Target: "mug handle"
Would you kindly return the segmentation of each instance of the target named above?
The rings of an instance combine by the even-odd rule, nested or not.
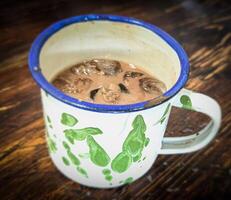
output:
[[[159,154],[178,154],[187,153],[191,152],[196,151],[204,147],[213,140],[217,133],[221,123],[221,109],[218,103],[213,99],[208,96],[185,89],[182,89],[174,101],[173,106],[185,109],[192,110],[203,113],[209,116],[211,120],[205,128],[194,134],[188,136],[176,137],[164,137],[162,143],[162,147],[160,150]]]

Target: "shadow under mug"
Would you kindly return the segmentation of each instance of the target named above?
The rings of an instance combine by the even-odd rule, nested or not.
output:
[[[158,154],[178,154],[192,152],[202,148],[212,141],[218,131],[221,121],[221,110],[216,101],[205,95],[182,89],[188,79],[189,67],[188,57],[180,45],[169,35],[155,26],[133,18],[109,15],[100,15],[93,14],[74,17],[62,20],[50,26],[37,37],[31,47],[29,57],[29,67],[32,75],[41,88],[41,92],[46,128],[47,143],[52,160],[61,173],[74,181],[84,185],[99,188],[108,188],[115,187],[132,182],[145,174],[152,166]],[[125,105],[103,105],[80,101],[64,94],[49,83],[56,74],[65,68],[83,60],[93,58],[102,58],[119,60],[144,67],[146,71],[154,75],[165,83],[168,89],[160,99]],[[211,118],[211,122],[202,130],[192,135],[179,137],[164,137],[169,115],[172,106],[192,110],[206,114]]]

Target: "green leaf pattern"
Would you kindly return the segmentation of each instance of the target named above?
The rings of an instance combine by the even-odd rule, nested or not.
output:
[[[133,129],[130,132],[124,142],[122,148],[122,152],[121,152],[112,160],[111,167],[114,172],[121,173],[125,172],[130,166],[131,166],[132,162],[137,162],[142,156],[143,149],[148,145],[149,141],[149,139],[145,137],[146,125],[142,116],[141,115],[137,115],[132,124]]]
[[[74,165],[78,173],[79,173],[86,178],[88,178],[88,174],[86,170],[81,165],[81,159],[90,159],[92,163],[93,163],[99,167],[105,167],[109,165],[111,169],[107,168],[102,170],[102,173],[106,181],[111,182],[113,178],[111,170],[117,173],[122,173],[126,171],[133,163],[141,160],[143,150],[149,143],[150,139],[145,136],[146,125],[142,116],[138,114],[132,122],[132,129],[125,140],[123,144],[121,151],[112,161],[109,156],[103,147],[95,140],[95,136],[103,134],[102,130],[98,128],[94,127],[88,127],[79,129],[73,128],[66,129],[63,131],[66,139],[67,140],[62,142],[64,148],[66,152],[66,156],[62,156],[63,164],[67,167]],[[72,115],[66,113],[62,113],[60,122],[64,125],[70,127],[74,127],[78,123],[78,119]],[[88,147],[89,152],[76,154],[72,152],[71,147],[76,142],[81,142],[85,141]],[[50,152],[56,152],[57,148],[56,143],[48,136],[48,145]],[[130,177],[123,181],[124,185],[125,184],[132,182],[134,178]],[[51,119],[47,116],[47,120],[51,125]]]
[[[189,96],[186,95],[182,95],[180,99],[181,105],[182,103],[182,108],[190,110],[193,110],[192,103],[192,102]]]
[[[110,158],[106,152],[94,139],[91,135],[88,135],[87,138],[87,142],[89,149],[90,158],[92,162],[96,165],[103,167],[108,165],[110,161]]]
[[[64,125],[71,127],[72,127],[78,123],[78,121],[74,116],[67,113],[62,113],[61,119],[61,123]]]
[[[160,120],[158,120],[155,124],[155,125],[160,123],[161,124],[164,122],[170,109],[171,104],[169,103],[166,108],[162,116],[161,116]]]
[[[71,165],[70,164],[69,160],[65,157],[62,157],[63,163],[67,166]]]
[[[47,141],[48,149],[50,153],[55,153],[57,151],[57,147],[56,144],[52,138],[51,140],[51,138],[48,134],[47,136]]]
[[[65,135],[67,139],[68,139],[70,143],[74,144],[74,140],[82,141],[85,140],[88,135],[95,135],[102,134],[102,131],[100,129],[92,127],[87,127],[89,128],[77,129],[68,129],[64,130]]]

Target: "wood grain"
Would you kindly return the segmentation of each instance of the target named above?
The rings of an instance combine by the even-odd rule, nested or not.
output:
[[[56,0],[47,1],[43,0],[26,2],[13,0],[1,0],[0,5],[0,148],[0,199],[4,200],[51,199],[59,200],[72,199],[108,199],[112,200],[145,199],[226,199],[231,192],[231,130],[231,24],[231,4],[227,1],[216,0],[194,1],[190,0],[186,1],[148,1],[136,0],[130,1],[100,0],[96,1]],[[203,150],[191,154],[168,156],[159,156],[155,164],[145,176],[128,186],[107,190],[91,189],[72,182],[59,173],[51,162],[47,152],[44,135],[44,124],[41,107],[39,89],[32,79],[27,67],[27,56],[31,43],[38,33],[55,21],[72,16],[87,13],[108,13],[135,17],[152,23],[167,31],[181,43],[190,57],[191,73],[186,88],[209,95],[217,100],[221,104],[223,115],[222,125],[217,138]],[[174,109],[173,108],[166,134],[173,136],[190,134],[206,125],[208,118],[201,114]]]

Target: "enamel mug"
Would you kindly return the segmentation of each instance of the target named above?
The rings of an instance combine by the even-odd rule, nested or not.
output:
[[[51,159],[60,172],[70,179],[84,185],[97,188],[108,188],[117,187],[134,181],[141,177],[151,168],[159,154],[179,154],[192,152],[201,149],[214,139],[218,131],[221,121],[221,110],[217,102],[208,96],[188,90],[183,88],[188,78],[189,70],[189,63],[187,55],[180,45],[168,34],[154,25],[132,18],[109,15],[98,15],[93,14],[73,17],[59,21],[46,29],[34,40],[29,55],[29,67],[33,77],[40,87],[46,128],[46,138]],[[143,67],[146,71],[165,83],[168,90],[160,97],[147,101],[126,105],[109,105],[95,104],[78,100],[66,95],[49,83],[62,70],[76,63],[93,58],[100,58],[117,60]],[[211,121],[204,129],[189,136],[175,137],[164,137],[169,116],[172,106],[204,113],[210,117]]]

